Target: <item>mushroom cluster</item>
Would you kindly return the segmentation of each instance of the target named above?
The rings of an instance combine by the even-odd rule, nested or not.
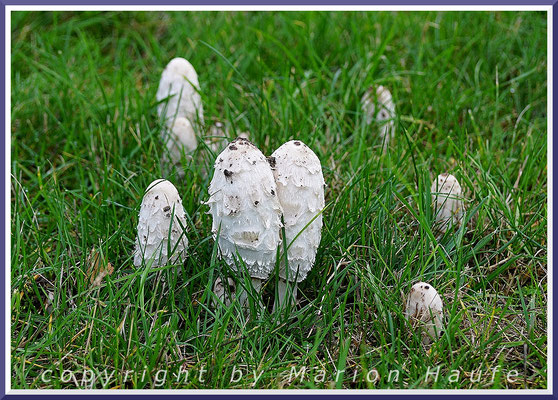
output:
[[[281,145],[267,158],[244,134],[227,144],[228,133],[224,124],[217,122],[209,128],[205,143],[214,153],[220,151],[214,163],[214,172],[209,187],[208,212],[212,218],[212,234],[217,244],[219,255],[230,268],[238,273],[247,272],[253,289],[259,294],[264,280],[268,279],[278,264],[278,279],[274,310],[296,303],[298,283],[304,281],[314,265],[323,227],[322,213],[325,207],[324,189],[325,183],[319,158],[306,144],[299,140],[292,140]],[[157,179],[148,186],[141,203],[134,254],[134,266],[150,265],[158,266],[184,261],[188,247],[188,240],[185,235],[186,217],[178,191],[172,183],[164,179]],[[197,145],[197,135],[204,122],[198,78],[195,70],[189,62],[181,57],[169,61],[162,75],[157,93],[158,113],[166,128],[163,135],[171,162],[177,164],[183,155],[195,149]],[[443,329],[443,302],[437,291],[429,283],[419,282],[413,285],[406,300],[404,314],[411,327],[421,333],[423,344],[428,344],[440,337]],[[465,211],[461,185],[453,175],[444,172],[438,176],[431,187],[436,227],[445,233],[451,225],[460,226]],[[382,86],[369,88],[360,101],[367,125],[378,123],[385,150],[395,133],[395,106],[390,91]],[[238,280],[218,277],[213,284],[213,306],[230,305],[235,295],[244,306],[248,298],[249,288],[237,289]]]
[[[185,234],[186,221],[185,213],[179,193],[173,184],[167,180],[159,179],[152,182],[148,187],[142,200],[137,228],[137,235],[134,253],[134,265],[138,267],[151,261],[153,266],[162,266],[168,263],[173,264],[185,260],[188,244],[188,240]]]
[[[281,258],[278,287],[275,308],[284,305],[286,297],[296,302],[296,285],[305,279],[314,264],[317,249],[320,243],[324,202],[324,182],[320,161],[311,149],[299,140],[290,141],[281,146],[268,159],[247,139],[237,138],[218,155],[214,167],[214,173],[209,189],[210,198],[207,202],[212,216],[212,232],[218,243],[220,255],[231,268],[238,271],[239,266],[245,267],[252,279],[252,285],[258,292],[263,280],[268,278],[274,269],[283,239],[287,252]],[[285,237],[281,239],[281,216],[284,222]],[[216,283],[215,294],[220,297],[220,287]],[[292,282],[292,289],[288,291],[288,282]]]

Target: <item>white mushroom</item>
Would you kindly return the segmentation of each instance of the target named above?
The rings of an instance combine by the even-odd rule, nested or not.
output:
[[[316,253],[321,239],[322,219],[322,212],[325,206],[324,195],[324,180],[320,160],[310,148],[299,140],[293,140],[282,145],[269,158],[277,185],[277,190],[279,201],[283,209],[283,217],[285,228],[285,241],[287,248],[288,270],[285,266],[284,257],[281,261],[280,276],[278,287],[278,297],[274,307],[285,305],[285,299],[289,298],[292,303],[296,302],[297,283],[303,281],[314,264]],[[290,286],[287,282],[292,282],[292,296],[289,296]]]
[[[188,119],[194,126],[198,122],[203,125],[203,109],[201,101],[200,90],[197,73],[192,65],[184,58],[177,57],[171,60],[163,71],[156,96],[158,103],[158,114],[165,122],[169,123],[179,116]]]
[[[175,119],[175,121],[170,131],[166,131],[164,141],[168,152],[163,155],[163,161],[168,162],[169,158],[173,165],[179,165],[183,153],[187,155],[187,154],[195,149],[197,145],[196,135],[191,123],[188,119],[181,117]],[[182,176],[182,170],[180,170]]]
[[[157,179],[150,184],[143,198],[139,214],[136,243],[134,253],[134,265],[139,267],[143,263],[147,264],[153,259],[153,266],[162,266],[168,263],[173,264],[185,260],[188,241],[185,233],[186,223],[185,212],[178,191],[172,183],[163,179]]]
[[[232,301],[232,295],[234,295],[236,290],[236,286],[234,281],[231,277],[226,279],[227,284],[225,285],[222,278],[218,277],[215,281],[213,288],[213,292],[216,297],[212,303],[215,308],[222,302],[226,307],[230,305]]]
[[[197,73],[191,64],[181,57],[172,59],[163,71],[156,96],[158,103],[158,113],[167,128],[162,131],[163,140],[169,151],[170,159],[175,165],[179,160],[182,152],[187,153],[194,151],[197,145],[196,134],[198,127],[203,125],[203,111]]]
[[[446,173],[441,173],[432,184],[431,191],[435,220],[435,227],[445,233],[450,225],[460,226],[465,212],[464,204],[462,194],[462,189],[458,181],[453,175]]]
[[[372,87],[368,89],[361,99],[361,107],[362,111],[365,116],[367,125],[371,125],[375,120],[379,126],[379,136],[381,137],[383,144],[383,149],[386,150],[395,133],[395,105],[393,101],[392,96],[388,89],[382,86],[378,86],[377,88]]]
[[[441,335],[443,327],[443,305],[442,300],[437,291],[431,285],[424,282],[417,282],[411,289],[406,303],[405,312],[405,316],[411,324],[412,328],[421,332],[423,344],[429,344],[432,340],[436,340]]]
[[[252,279],[252,284],[255,290],[260,291],[261,281],[268,278],[275,265],[277,249],[280,242],[281,215],[282,211],[277,195],[277,189],[271,169],[264,154],[246,139],[237,138],[222,151],[215,161],[213,177],[209,187],[209,212],[212,216],[212,233],[218,241],[220,255],[231,268],[238,271],[245,267]],[[240,298],[241,303],[245,303],[246,298],[244,293]]]

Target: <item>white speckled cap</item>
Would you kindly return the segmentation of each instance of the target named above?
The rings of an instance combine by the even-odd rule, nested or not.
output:
[[[429,344],[432,340],[437,339],[442,332],[443,324],[443,305],[442,300],[435,288],[430,284],[423,282],[417,282],[411,289],[406,303],[405,312],[406,318],[411,322],[411,326],[416,329],[421,330],[423,336],[422,340],[424,344]]]
[[[188,242],[185,231],[186,225],[185,212],[178,191],[172,183],[163,179],[158,179],[150,184],[143,198],[139,215],[136,243],[134,254],[134,266],[141,266],[143,261],[147,264],[152,258],[154,266],[161,266],[171,263],[181,262],[185,259]]]
[[[292,140],[279,147],[270,158],[277,187],[279,200],[283,209],[283,215],[286,239],[288,248],[287,255],[289,270],[281,267],[280,276],[284,279],[300,282],[304,280],[314,264],[316,254],[321,238],[321,232],[323,221],[321,213],[325,205],[324,194],[324,188],[325,184],[320,161],[314,152],[300,140]]]
[[[252,278],[267,279],[275,265],[277,249],[280,243],[281,214],[282,210],[277,195],[277,189],[270,166],[262,152],[246,139],[237,138],[220,153],[215,161],[213,177],[209,187],[209,212],[212,216],[212,230],[214,237],[218,237],[218,243],[221,256],[232,269],[238,268],[235,260],[238,256],[243,260]]]

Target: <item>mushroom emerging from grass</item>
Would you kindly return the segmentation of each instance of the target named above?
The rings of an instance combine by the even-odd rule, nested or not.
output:
[[[173,264],[185,260],[188,242],[185,232],[186,222],[185,212],[178,191],[172,183],[163,179],[157,179],[150,184],[143,198],[139,214],[139,219],[137,227],[137,235],[134,256],[134,265],[139,267],[143,263],[147,264],[153,259],[153,266],[162,266],[168,263]]]
[[[284,144],[277,149],[269,159],[277,185],[277,193],[283,212],[283,217],[285,229],[285,244],[287,248],[287,268],[283,257],[281,261],[280,276],[278,287],[278,296],[275,303],[275,308],[285,305],[287,301],[296,303],[297,284],[305,279],[308,273],[312,269],[321,237],[322,221],[322,212],[325,206],[324,195],[324,180],[320,160],[310,148],[299,140],[293,140]]]
[[[432,184],[431,190],[435,220],[435,228],[445,233],[451,225],[460,227],[465,211],[461,187],[455,176],[447,173],[441,173]]]
[[[381,137],[383,145],[383,149],[386,150],[395,133],[395,125],[394,121],[395,117],[395,105],[393,101],[392,96],[388,89],[382,86],[369,88],[363,96],[361,100],[361,107],[362,111],[365,116],[367,125],[371,125],[375,120],[379,126],[379,136]]]
[[[222,151],[225,146],[229,143],[229,131],[224,123],[217,121],[210,127],[206,137],[205,142],[207,146],[212,152],[217,154]],[[249,140],[249,134],[246,132],[241,132],[237,137],[242,138]]]
[[[251,278],[254,289],[259,292],[263,280],[267,279],[275,266],[277,250],[280,241],[281,215],[282,211],[277,194],[277,189],[273,174],[265,156],[248,140],[238,137],[226,147],[218,156],[214,165],[214,174],[209,187],[209,212],[212,216],[212,234],[217,238],[220,255],[231,268],[237,271],[245,266]],[[245,304],[247,297],[246,291],[241,291],[240,300],[241,304]]]
[[[405,312],[405,316],[409,321],[412,328],[421,333],[423,344],[428,344],[435,340],[441,335],[443,327],[443,305],[442,300],[437,291],[430,284],[423,282],[419,282],[412,286],[406,303]]]
[[[214,307],[218,306],[221,302],[226,306],[230,305],[232,300],[232,296],[234,296],[236,291],[236,286],[234,280],[231,278],[227,278],[224,280],[219,277],[214,281],[213,292],[216,297],[213,301],[213,305]]]
[[[178,57],[171,60],[162,73],[156,97],[159,104],[157,109],[159,116],[166,126],[162,133],[163,139],[167,147],[172,163],[176,164],[180,159],[181,152],[188,153],[196,149],[197,143],[196,135],[197,127],[203,125],[203,113],[197,73],[191,64],[183,58]]]

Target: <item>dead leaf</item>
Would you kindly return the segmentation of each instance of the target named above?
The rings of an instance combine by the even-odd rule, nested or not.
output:
[[[87,264],[89,267],[87,273],[90,282],[92,287],[96,287],[100,285],[104,277],[113,273],[114,269],[110,262],[109,262],[102,257],[101,252],[93,248],[91,252],[87,258]]]

